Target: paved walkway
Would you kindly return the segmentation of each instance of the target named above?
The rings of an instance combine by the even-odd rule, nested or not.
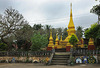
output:
[[[100,64],[86,64],[88,65],[83,64],[79,65],[71,66],[57,65],[54,65],[46,66],[42,64],[38,64],[26,63],[10,63],[6,64],[8,63],[3,64],[5,63],[0,63],[0,68],[100,68]]]

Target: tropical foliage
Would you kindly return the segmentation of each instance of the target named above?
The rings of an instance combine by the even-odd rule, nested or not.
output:
[[[84,36],[85,34],[85,38],[90,39],[88,38],[93,38],[96,46],[99,46],[100,44],[97,43],[100,41],[98,41],[100,38],[100,24],[99,26],[96,22],[95,24],[91,25],[91,27],[87,29],[86,29],[84,33],[85,33]]]
[[[76,31],[76,35],[80,41],[83,35],[83,30],[81,29],[84,29],[80,26],[78,26]]]
[[[79,41],[76,35],[74,34],[73,33],[69,40],[69,43],[73,45],[74,47],[78,41]]]
[[[5,43],[0,43],[0,51],[6,51],[8,47]]]
[[[41,35],[40,33],[36,33],[36,35],[35,33],[31,39],[32,44],[31,49],[33,51],[41,50],[39,49],[42,48],[46,47],[48,43],[48,39],[46,34]]]

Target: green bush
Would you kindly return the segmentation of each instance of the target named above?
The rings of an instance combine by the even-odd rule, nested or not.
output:
[[[74,34],[73,33],[69,40],[69,43],[73,45],[74,47],[78,41],[79,41],[76,35]]]
[[[8,47],[7,44],[3,43],[0,43],[0,51],[6,51]]]
[[[33,51],[38,51],[42,48],[45,48],[48,44],[48,38],[46,34],[41,35],[40,33],[36,33],[36,35],[35,33],[31,39],[32,44],[31,49]]]
[[[88,45],[86,44],[84,44],[84,47],[88,47]]]

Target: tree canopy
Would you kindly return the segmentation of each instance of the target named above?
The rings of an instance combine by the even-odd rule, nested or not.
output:
[[[5,43],[6,43],[4,40],[5,37],[10,36],[13,34],[19,29],[23,27],[23,25],[27,24],[27,22],[22,15],[23,14],[20,14],[17,10],[10,8],[9,8],[5,10],[4,15],[1,15],[0,20],[0,33],[1,41]]]
[[[81,29],[84,29],[80,26],[78,26],[76,32],[76,34],[79,40],[81,40],[83,34],[83,30]]]
[[[85,38],[89,39],[90,38],[94,38],[94,39],[98,37],[96,36],[100,35],[98,33],[100,28],[98,24],[97,26],[97,23],[93,24],[92,23],[91,27],[86,30],[85,30],[84,34],[85,32]]]
[[[76,35],[74,34],[73,33],[69,40],[69,43],[75,46],[78,41],[78,39]]]
[[[99,5],[93,6],[93,7],[90,11],[90,13],[93,13],[100,16],[100,3]]]
[[[32,44],[31,49],[33,51],[37,51],[41,49],[39,48],[43,48],[47,46],[48,44],[48,39],[46,34],[41,35],[40,33],[35,33],[31,39]]]
[[[99,43],[98,45],[99,41],[98,41],[100,38],[100,25],[96,25],[98,24],[96,23],[92,25],[91,26],[91,27],[85,30],[84,34],[85,38],[90,39],[88,38],[93,38],[94,40],[95,45],[98,46],[100,45]]]

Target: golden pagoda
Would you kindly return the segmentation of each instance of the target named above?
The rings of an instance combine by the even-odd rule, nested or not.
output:
[[[62,35],[60,41],[58,39],[58,34],[56,34],[55,47],[55,48],[60,49],[61,48],[65,48],[69,51],[71,47],[72,47],[74,46],[69,43],[69,40],[72,34],[75,34],[75,27],[73,22],[72,9],[72,2],[70,5],[70,20],[68,26],[68,31],[67,29],[68,35],[65,39],[66,40],[62,40]],[[53,42],[52,45],[49,40],[48,48],[49,47],[53,46]],[[54,40],[52,39],[48,39],[52,41]],[[50,37],[51,37],[51,36],[50,35]]]
[[[59,41],[57,32],[56,34],[56,38],[55,43],[55,48],[59,47],[58,46]]]
[[[72,2],[70,6],[71,7],[70,12],[70,20],[68,26],[68,31],[67,29],[68,35],[65,40],[66,41],[68,42],[72,34],[75,34],[75,27],[73,22],[72,9]]]
[[[52,48],[54,46],[53,41],[52,32],[52,28],[50,31],[50,35],[48,47]]]

